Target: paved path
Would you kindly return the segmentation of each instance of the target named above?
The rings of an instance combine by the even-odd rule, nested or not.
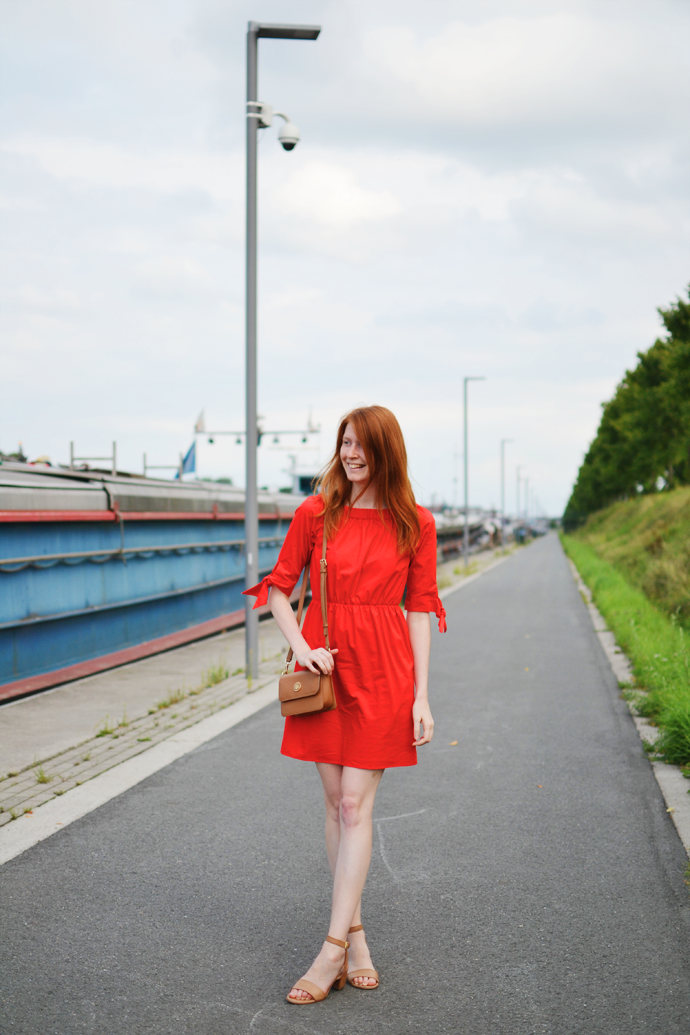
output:
[[[687,1035],[690,1012],[690,906],[682,874],[688,862],[556,538],[548,536],[447,600],[450,632],[434,641],[433,678],[437,736],[414,769],[386,773],[377,799],[375,852],[366,897],[365,922],[383,987],[373,994],[347,989],[304,1011],[284,1003],[285,992],[306,967],[325,933],[330,884],[323,854],[320,791],[312,767],[279,756],[281,720],[273,705],[10,862],[0,869],[1,983],[0,1029],[4,1034],[189,1035],[313,1033],[352,1035],[465,1035]]]

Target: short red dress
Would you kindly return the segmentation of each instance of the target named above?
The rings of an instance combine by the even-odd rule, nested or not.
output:
[[[398,553],[396,532],[389,512],[348,507],[343,523],[327,549],[327,589],[330,648],[338,648],[333,677],[337,708],[327,713],[286,717],[281,753],[297,759],[375,770],[416,764],[412,711],[414,700],[413,655],[401,601],[408,611],[435,612],[441,632],[445,632],[445,611],[438,596],[436,580],[437,551],[435,522],[430,512],[418,506],[422,537],[414,555]],[[311,649],[325,646],[321,621],[319,571],[324,525],[321,499],[311,496],[296,510],[274,569],[259,585],[245,592],[258,597],[256,607],[266,603],[270,585],[290,596],[306,564],[310,562],[310,580],[313,596],[303,624],[303,634]]]

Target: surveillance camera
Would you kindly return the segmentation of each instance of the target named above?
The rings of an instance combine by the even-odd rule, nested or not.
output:
[[[286,151],[290,151],[294,149],[300,138],[299,131],[295,125],[288,121],[282,126],[279,133],[278,138],[282,146]]]

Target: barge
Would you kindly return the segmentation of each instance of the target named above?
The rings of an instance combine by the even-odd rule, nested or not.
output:
[[[244,491],[225,484],[200,481],[185,482],[92,470],[77,470],[4,461],[0,465],[0,700],[27,694],[119,665],[240,625],[244,620]],[[295,510],[304,499],[302,494],[259,492],[260,541],[259,564],[261,577],[271,571]]]

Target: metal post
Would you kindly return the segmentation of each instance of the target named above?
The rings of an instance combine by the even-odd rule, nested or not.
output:
[[[505,553],[505,467],[505,444],[515,441],[508,439],[502,439],[501,442],[501,544],[503,553]]]
[[[246,589],[259,582],[259,527],[257,454],[258,442],[257,389],[257,140],[259,120],[257,116],[258,86],[258,38],[316,40],[320,32],[320,26],[262,23],[250,21],[247,32],[247,94],[246,159],[247,163],[246,208],[246,481],[245,515]],[[258,676],[258,615],[253,610],[254,598],[245,597],[245,614],[246,675],[248,679]]]
[[[246,304],[246,483],[245,514],[246,589],[258,583],[258,550],[257,403],[257,340],[256,330],[257,308],[257,148],[258,118],[246,117],[246,125]],[[253,611],[254,597],[245,597],[245,641],[247,678],[258,678],[258,615]],[[247,102],[258,100],[258,22],[249,22],[247,36]]]
[[[468,441],[467,386],[468,382],[472,380],[484,380],[484,377],[464,377],[463,407],[464,431],[464,507],[465,517],[463,541],[463,551],[465,568],[467,568],[469,563],[469,530],[468,507]]]
[[[113,452],[112,453],[112,474],[114,477],[117,473],[117,449],[116,442],[113,442],[112,445]]]
[[[70,443],[70,469],[74,469],[74,443],[72,440]]]
[[[528,522],[529,512],[529,476],[525,480],[525,521]]]
[[[147,474],[147,455],[145,452],[143,455],[143,474],[145,478]]]
[[[463,407],[464,449],[464,520],[463,543],[463,554],[465,567],[468,568],[469,540],[468,513],[468,440],[467,401],[467,387],[468,379],[464,378]]]

